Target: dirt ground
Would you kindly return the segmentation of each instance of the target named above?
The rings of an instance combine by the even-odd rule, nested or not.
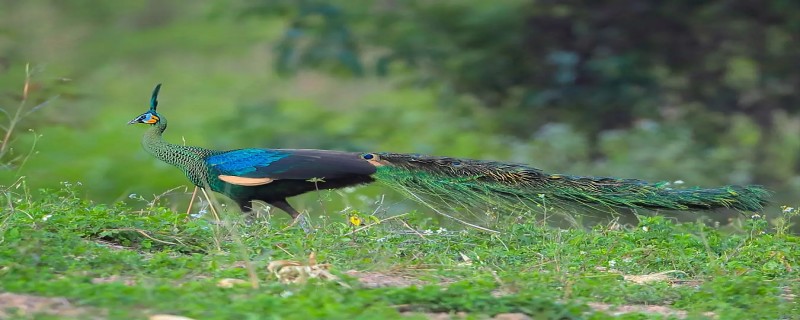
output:
[[[100,309],[77,306],[64,297],[45,297],[25,294],[5,293],[0,293],[0,319],[6,319],[15,316],[30,316],[36,314],[46,314],[69,318],[94,319],[105,319],[106,312]],[[358,279],[364,287],[370,288],[385,287],[402,287],[427,284],[425,282],[414,277],[414,275],[407,272],[367,272],[351,270],[345,273]],[[634,312],[674,317],[680,319],[688,317],[688,311],[674,309],[666,306],[650,305],[631,305],[613,306],[609,304],[595,302],[591,302],[587,305],[594,310],[601,311],[613,315],[619,315]],[[456,313],[421,313],[432,320],[465,318],[468,314],[461,312]],[[490,319],[501,320],[520,320],[531,319],[528,315],[517,313],[506,313],[496,315]],[[121,282],[127,285],[134,285],[132,281],[119,277],[98,279],[95,283],[114,282]],[[419,315],[420,313],[405,311],[400,308],[401,313],[405,315]],[[785,291],[784,297],[793,300],[794,294]],[[714,313],[710,312],[703,314],[711,319],[716,317]],[[438,284],[446,284],[451,281],[444,280]]]

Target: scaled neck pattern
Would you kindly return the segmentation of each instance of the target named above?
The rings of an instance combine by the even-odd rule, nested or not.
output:
[[[198,147],[180,145],[169,143],[164,140],[162,135],[167,127],[167,122],[165,118],[161,117],[158,123],[148,128],[143,137],[142,143],[145,150],[155,157],[182,170],[194,185],[202,187],[208,183],[208,171],[204,159],[208,156],[216,153],[215,151]]]

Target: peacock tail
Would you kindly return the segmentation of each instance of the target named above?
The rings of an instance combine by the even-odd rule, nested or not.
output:
[[[513,212],[539,211],[543,208],[573,208],[577,205],[604,211],[614,211],[621,208],[632,209],[699,210],[722,208],[728,208],[744,211],[761,211],[770,193],[759,186],[727,186],[710,189],[693,188],[683,189],[672,189],[666,183],[656,184],[640,180],[599,177],[584,177],[545,173],[541,170],[524,165],[499,162],[391,153],[379,153],[382,164],[373,176],[376,180],[401,192],[418,201],[439,206],[444,205],[449,209],[472,209]]]

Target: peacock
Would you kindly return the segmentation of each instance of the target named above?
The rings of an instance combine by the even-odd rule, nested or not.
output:
[[[252,201],[260,200],[287,213],[296,220],[302,215],[287,202],[287,198],[312,191],[343,188],[377,182],[399,191],[414,200],[427,204],[443,204],[454,210],[470,210],[484,212],[518,213],[535,211],[541,208],[565,208],[575,205],[596,209],[659,209],[688,211],[727,208],[743,211],[761,211],[771,193],[760,186],[725,186],[711,189],[693,188],[675,189],[664,183],[650,183],[642,180],[550,174],[526,165],[502,162],[383,152],[368,153],[305,149],[276,149],[250,148],[221,151],[166,142],[162,136],[167,127],[167,119],[157,111],[160,83],[152,92],[149,110],[129,122],[149,125],[142,139],[143,148],[153,156],[182,170],[194,185],[201,188],[206,187],[235,201],[243,212],[252,211]]]

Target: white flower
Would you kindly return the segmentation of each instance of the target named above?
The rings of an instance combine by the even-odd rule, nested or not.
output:
[[[649,231],[649,227],[647,226],[643,226],[642,229],[644,232],[648,232]]]
[[[47,221],[51,216],[52,218],[52,214],[47,214],[49,215],[46,215],[42,217],[42,221]]]
[[[608,262],[609,266],[613,268],[614,266],[615,268],[616,262],[615,260],[614,260],[609,260]]]

